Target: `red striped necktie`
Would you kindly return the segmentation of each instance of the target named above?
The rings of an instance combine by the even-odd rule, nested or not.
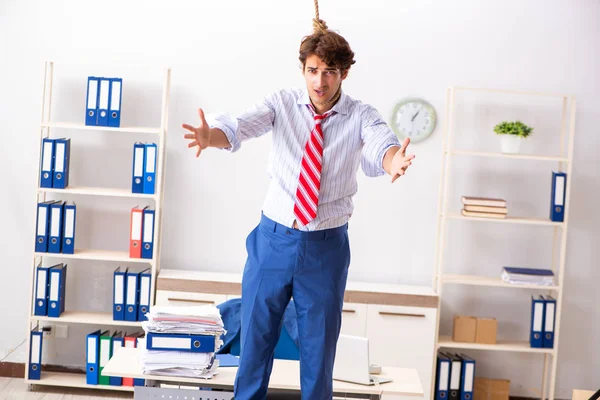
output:
[[[324,143],[321,122],[332,113],[332,110],[322,115],[317,114],[312,105],[308,105],[314,117],[315,125],[305,146],[304,154],[302,159],[301,168],[298,185],[296,193],[296,199],[294,209],[294,213],[299,222],[305,226],[316,217],[319,200],[320,181],[322,166],[323,145]]]

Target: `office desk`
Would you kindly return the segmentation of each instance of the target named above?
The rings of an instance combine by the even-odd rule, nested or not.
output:
[[[572,398],[572,400],[587,400],[591,398],[595,393],[594,391],[575,389],[573,389]]]
[[[211,379],[204,379],[143,374],[139,358],[141,350],[136,348],[121,348],[110,360],[103,370],[103,375],[124,377],[141,378],[163,382],[190,383],[209,388],[232,389],[237,369],[236,367],[221,367],[218,374]],[[423,390],[419,377],[415,369],[388,367],[383,367],[381,376],[391,377],[394,381],[378,385],[370,386],[334,381],[333,387],[335,393],[353,394],[379,397],[384,400],[393,400],[403,396],[412,396],[423,397]],[[281,390],[300,391],[299,362],[287,360],[275,360],[268,388]]]

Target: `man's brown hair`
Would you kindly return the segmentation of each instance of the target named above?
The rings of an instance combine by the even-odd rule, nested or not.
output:
[[[316,55],[325,63],[329,66],[337,68],[343,73],[349,69],[355,62],[354,57],[354,53],[351,49],[349,43],[339,34],[328,29],[324,21],[320,20],[318,14],[318,7],[315,0],[316,17],[313,21],[313,26],[314,30],[313,34],[304,37],[300,46],[299,59],[304,69],[307,58],[312,55]]]

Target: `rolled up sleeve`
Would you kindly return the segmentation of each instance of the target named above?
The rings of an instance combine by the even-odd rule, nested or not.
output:
[[[237,117],[233,117],[228,114],[210,114],[206,117],[208,125],[212,128],[217,128],[223,131],[230,143],[230,147],[222,149],[231,152],[239,150],[243,141],[261,136],[272,130],[275,116],[275,100],[276,94],[269,95],[260,103],[253,106]]]
[[[388,149],[395,146],[402,147],[397,137],[384,120],[376,109],[366,104],[362,113],[362,126],[361,137],[364,145],[362,152],[361,167],[366,176],[373,177],[381,176],[386,173],[383,167],[383,159]]]

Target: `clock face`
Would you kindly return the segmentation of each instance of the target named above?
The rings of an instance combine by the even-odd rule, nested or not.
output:
[[[415,99],[410,99],[399,102],[393,110],[391,126],[398,137],[402,140],[407,137],[414,143],[422,140],[429,136],[434,130],[436,122],[436,113],[432,106],[423,100]]]

